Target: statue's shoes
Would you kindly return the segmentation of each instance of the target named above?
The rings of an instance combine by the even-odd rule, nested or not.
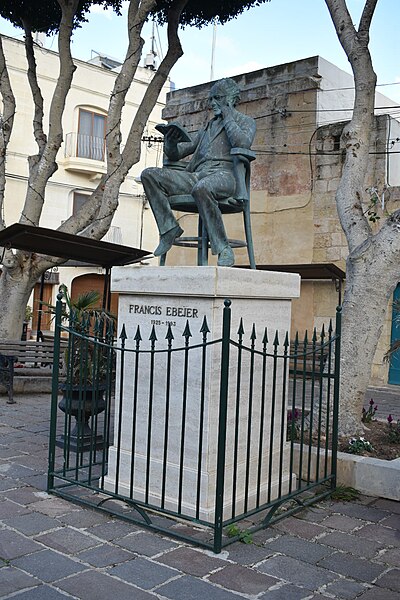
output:
[[[218,263],[217,261],[218,266],[230,267],[234,265],[235,260],[234,259],[234,254],[232,248],[229,246],[227,246],[219,253],[218,258]]]
[[[159,244],[153,253],[155,257],[156,256],[161,256],[168,252],[172,246],[175,240],[182,235],[183,231],[179,225],[176,226],[160,236],[160,240]]]

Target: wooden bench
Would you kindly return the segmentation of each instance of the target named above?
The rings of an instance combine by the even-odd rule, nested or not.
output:
[[[51,375],[54,359],[54,346],[52,341],[42,341],[0,340],[0,383],[4,385],[8,393],[8,403],[14,403],[14,378],[18,375],[42,376]],[[67,340],[61,340],[61,354],[66,346]],[[60,368],[63,364],[60,360]]]

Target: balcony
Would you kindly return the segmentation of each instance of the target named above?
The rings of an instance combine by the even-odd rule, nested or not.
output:
[[[76,133],[67,133],[64,148],[64,156],[58,163],[67,171],[89,175],[91,179],[106,173],[105,150],[105,140],[101,137],[96,137],[88,135]]]

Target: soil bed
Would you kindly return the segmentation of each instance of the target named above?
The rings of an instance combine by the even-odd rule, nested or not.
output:
[[[365,424],[365,430],[364,437],[366,441],[370,442],[374,449],[373,452],[364,451],[356,455],[366,456],[388,460],[392,460],[400,457],[400,444],[396,444],[388,442],[388,425],[386,422],[372,421],[369,423]],[[338,449],[343,452],[347,452],[349,439],[339,441]]]

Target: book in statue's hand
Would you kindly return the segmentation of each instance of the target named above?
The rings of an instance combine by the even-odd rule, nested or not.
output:
[[[161,133],[161,134],[165,135],[168,131],[173,130],[180,136],[176,140],[177,143],[184,142],[190,142],[192,141],[185,129],[177,122],[172,122],[167,124],[159,124],[155,126],[155,129]]]

